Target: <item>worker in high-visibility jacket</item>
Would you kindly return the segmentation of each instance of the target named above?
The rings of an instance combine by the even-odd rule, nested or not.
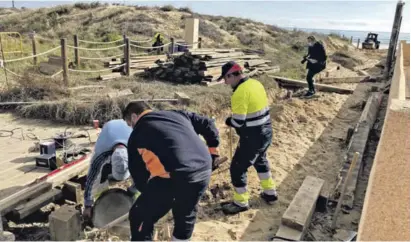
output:
[[[153,47],[163,46],[164,44],[164,36],[160,33],[156,33],[154,37],[153,42],[154,42],[152,46]],[[160,48],[162,52],[163,48],[163,47]]]
[[[272,131],[267,94],[264,87],[259,81],[245,76],[242,71],[242,67],[236,63],[231,61],[222,66],[222,73],[219,80],[224,79],[226,84],[230,85],[233,89],[233,93],[231,99],[232,116],[226,119],[226,125],[234,128],[239,136],[239,143],[234,155],[230,168],[231,179],[234,187],[234,201],[222,204],[222,209],[225,214],[236,214],[249,209],[249,194],[247,190],[247,171],[250,166],[254,166],[258,174],[263,191],[260,195],[266,202],[270,204],[278,199],[275,185],[271,173],[268,161],[266,157],[266,152],[272,141]]]

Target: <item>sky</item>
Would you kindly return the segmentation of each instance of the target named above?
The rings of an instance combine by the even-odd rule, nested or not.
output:
[[[326,29],[391,32],[397,0],[379,1],[317,1],[313,0],[307,1],[201,1],[167,1],[163,0],[151,1],[142,1],[120,0],[115,1],[103,0],[102,2],[112,2],[123,3],[131,5],[160,6],[170,4],[176,7],[189,7],[195,12],[202,14],[229,16],[248,18],[258,21],[283,27],[291,27],[317,29]],[[81,2],[79,1],[23,1],[15,0],[16,7],[44,7],[70,3]],[[410,0],[406,0],[403,12],[403,16],[401,32],[409,33],[411,28],[410,21]],[[0,7],[11,7],[11,0],[6,1],[0,0]]]

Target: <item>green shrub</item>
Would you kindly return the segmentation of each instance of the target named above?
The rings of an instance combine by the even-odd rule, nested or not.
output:
[[[103,41],[108,42],[115,41],[120,39],[123,38],[122,35],[121,35],[118,33],[109,33],[104,37]]]
[[[191,14],[193,13],[191,9],[188,7],[182,7],[177,10],[180,12],[192,13]]]
[[[174,6],[170,5],[167,5],[160,7],[160,10],[166,12],[168,12],[176,10]]]
[[[209,38],[215,41],[216,42],[221,42],[224,40],[217,28],[212,24],[206,22],[205,20],[201,19],[200,18],[199,25],[199,31],[201,34],[201,35]]]

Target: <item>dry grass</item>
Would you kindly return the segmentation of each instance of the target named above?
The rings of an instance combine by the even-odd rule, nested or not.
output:
[[[76,93],[69,96],[62,101],[62,95],[53,102],[45,102],[37,104],[22,106],[17,109],[17,114],[26,118],[35,118],[51,120],[64,123],[77,125],[90,124],[93,119],[98,119],[104,122],[113,119],[121,118],[121,113],[129,101],[139,99],[166,98],[174,98],[174,92],[183,92],[191,98],[190,104],[187,107],[177,103],[163,102],[158,102],[152,103],[153,108],[157,110],[176,109],[184,109],[197,112],[209,116],[223,116],[229,113],[230,105],[231,88],[224,86],[207,87],[196,85],[172,85],[168,83],[156,81],[146,82],[142,81],[136,82],[132,82],[128,79],[123,81],[110,84],[109,87],[117,89],[122,89],[129,88],[133,91],[134,95],[124,98],[108,99],[103,93],[96,91],[94,97],[90,91],[87,103],[80,102],[80,93]],[[270,99],[275,99],[279,90],[277,84],[272,79],[267,76],[262,76],[256,79],[261,81],[266,88]],[[31,83],[31,87],[24,90],[42,90],[40,91],[31,93],[31,100],[35,97],[41,97],[51,99],[46,93],[55,91],[40,89],[43,85],[41,82]],[[5,96],[4,92],[1,96]]]

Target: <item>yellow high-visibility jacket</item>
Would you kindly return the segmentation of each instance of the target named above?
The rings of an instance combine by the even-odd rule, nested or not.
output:
[[[164,36],[160,33],[156,33],[153,39],[153,42],[157,42],[156,41],[158,37],[159,35],[160,37],[160,41],[163,42],[164,40]]]
[[[254,79],[250,78],[245,79],[241,80],[239,85],[235,89],[233,94],[231,98],[231,102],[232,114],[231,123],[235,128],[248,127],[254,127],[263,125],[270,122],[269,106],[268,101],[267,95],[264,86],[260,82]]]

